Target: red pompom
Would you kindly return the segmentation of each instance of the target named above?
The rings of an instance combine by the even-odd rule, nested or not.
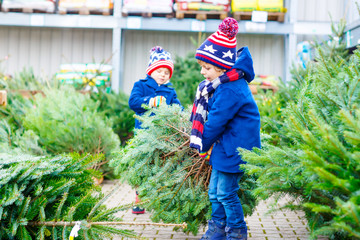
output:
[[[219,30],[223,33],[230,39],[230,38],[234,38],[238,32],[238,25],[237,21],[234,18],[228,17],[223,20],[223,21],[219,26]]]

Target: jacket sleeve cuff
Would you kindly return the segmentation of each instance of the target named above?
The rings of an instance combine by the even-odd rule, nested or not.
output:
[[[144,103],[147,104],[149,104],[150,98],[150,96],[146,96],[144,99]]]

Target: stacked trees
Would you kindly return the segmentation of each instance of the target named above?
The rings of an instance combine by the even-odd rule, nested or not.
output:
[[[12,91],[21,86],[15,81],[3,78],[0,82],[0,87],[7,89],[10,97],[8,106],[0,108],[0,239],[68,239],[75,222],[81,222],[79,236],[75,239],[108,239],[116,235],[120,235],[124,237],[138,238],[133,232],[107,226],[128,224],[121,222],[112,214],[131,206],[121,206],[107,210],[104,204],[108,197],[101,194],[100,187],[94,185],[94,178],[100,178],[102,174],[93,168],[105,162],[105,156],[109,157],[114,149],[118,149],[120,144],[118,137],[112,130],[108,119],[98,112],[99,103],[95,103],[90,97],[79,93],[70,88],[62,89],[42,89],[46,94],[46,98],[38,96],[27,99]],[[25,87],[33,87],[29,82],[38,82],[32,74],[19,74]],[[26,154],[34,154],[43,156],[36,156]],[[73,150],[77,152],[70,154]]]
[[[2,154],[0,156],[0,210],[0,239],[20,239],[24,240],[39,239],[69,239],[70,232],[75,221],[81,221],[81,228],[78,239],[99,239],[110,238],[115,234],[119,234],[125,237],[136,237],[132,232],[101,225],[93,225],[94,222],[111,221],[119,221],[112,213],[119,211],[121,207],[110,209],[106,209],[103,203],[107,198],[100,192],[100,188],[94,185],[92,177],[99,177],[100,172],[88,168],[103,159],[102,155],[93,156],[73,154],[68,156],[46,157],[37,157],[21,154]]]

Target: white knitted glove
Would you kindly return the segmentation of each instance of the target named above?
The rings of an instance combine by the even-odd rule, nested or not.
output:
[[[163,104],[166,104],[166,98],[162,96],[158,96],[151,98],[149,101],[149,106],[152,107],[157,107]]]

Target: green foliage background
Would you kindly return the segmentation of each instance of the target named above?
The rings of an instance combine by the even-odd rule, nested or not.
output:
[[[112,91],[108,93],[104,91],[100,91],[97,93],[91,92],[91,99],[95,101],[97,105],[97,111],[102,114],[105,118],[110,120],[112,130],[119,136],[122,145],[125,145],[126,141],[133,136],[133,131],[135,123],[134,117],[134,113],[129,107],[128,102],[129,96],[122,92],[116,93]]]
[[[174,69],[174,73],[171,79],[171,83],[172,83],[176,91],[181,104],[185,107],[193,104],[195,97],[196,90],[198,85],[204,78],[200,73],[200,66],[195,58],[195,53],[189,53],[186,57],[182,58],[177,56],[175,60]]]

